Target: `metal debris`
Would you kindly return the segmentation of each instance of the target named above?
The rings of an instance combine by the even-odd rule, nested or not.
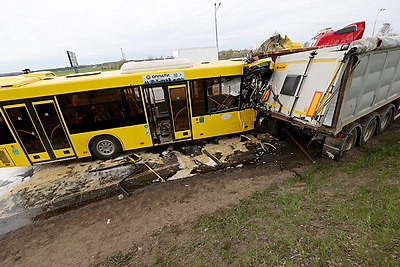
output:
[[[203,153],[205,154],[211,159],[220,167],[224,164],[217,158],[208,152],[207,150],[203,149]]]

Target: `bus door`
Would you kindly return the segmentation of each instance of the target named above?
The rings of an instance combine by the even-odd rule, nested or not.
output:
[[[189,106],[186,86],[187,85],[184,84],[180,85],[168,86],[169,98],[171,114],[173,127],[174,137],[175,140],[178,140],[191,138],[191,132],[189,112],[188,108]]]
[[[149,121],[150,129],[153,141],[156,144],[165,144],[180,140],[191,138],[191,130],[189,121],[188,102],[186,89],[186,85],[163,86],[159,86],[143,87],[147,114]]]
[[[75,157],[75,155],[58,114],[55,104],[53,100],[46,100],[48,101],[33,102],[29,103],[6,106],[4,108],[19,139],[25,149],[31,162],[33,163],[52,160]]]
[[[147,115],[149,121],[150,131],[152,138],[154,144],[164,144],[173,142],[172,125],[168,102],[168,98],[163,86],[155,86],[151,87],[147,87],[143,88],[144,92],[144,96]]]

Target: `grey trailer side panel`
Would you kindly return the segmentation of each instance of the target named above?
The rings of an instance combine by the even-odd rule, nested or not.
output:
[[[396,78],[396,71],[399,68],[400,54],[398,51],[389,51],[386,59],[385,70],[381,78],[380,85],[377,92],[377,99],[376,104],[381,105],[385,104],[388,98],[390,99],[396,97],[398,92],[398,88],[400,88],[399,79],[400,72],[398,72]],[[397,84],[393,81],[398,80]]]
[[[354,55],[360,58],[348,79],[346,85],[344,92],[342,105],[341,105],[339,118],[337,126],[337,133],[344,126],[378,108],[396,98],[400,96],[400,49],[398,49],[372,51],[364,54]]]
[[[392,77],[394,78],[393,79],[388,89],[388,98],[393,99],[400,96],[399,94],[400,88],[400,47],[398,50],[392,51],[390,53],[389,58],[389,62],[390,62],[387,67],[388,80]]]

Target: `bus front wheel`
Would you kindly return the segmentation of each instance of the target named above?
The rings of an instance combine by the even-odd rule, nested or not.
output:
[[[122,147],[120,141],[119,143],[118,139],[112,136],[108,135],[102,135],[94,137],[90,143],[90,150],[92,154],[96,157],[100,159],[111,159],[116,157],[120,155],[122,151]]]

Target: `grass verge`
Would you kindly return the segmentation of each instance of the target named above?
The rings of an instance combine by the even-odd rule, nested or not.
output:
[[[327,265],[400,266],[400,163],[398,159],[400,154],[400,135],[396,133],[382,138],[379,144],[371,148],[363,148],[363,157],[333,163],[329,165],[317,164],[306,172],[289,179],[280,184],[272,186],[242,201],[239,205],[227,208],[201,218],[190,226],[190,231],[168,230],[156,236],[157,245],[149,248],[146,253],[133,251],[127,254],[118,253],[96,265],[101,266],[153,265],[168,266],[254,265],[293,266]]]

